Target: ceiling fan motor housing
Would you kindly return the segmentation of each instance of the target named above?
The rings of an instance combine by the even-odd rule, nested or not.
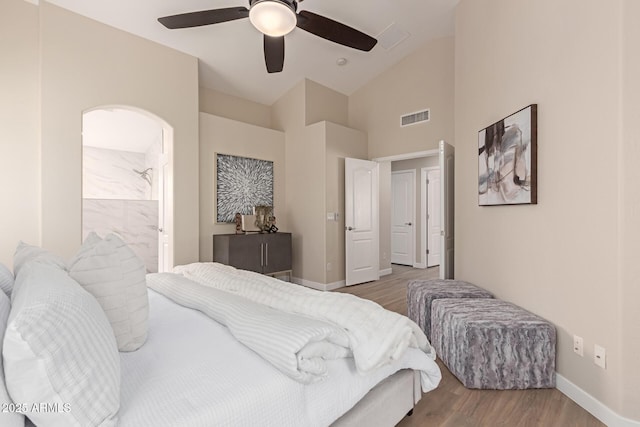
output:
[[[297,9],[298,2],[294,0],[249,0],[249,2],[250,8],[254,6],[255,4],[263,2],[272,2],[281,3],[292,9],[294,13],[298,10]]]

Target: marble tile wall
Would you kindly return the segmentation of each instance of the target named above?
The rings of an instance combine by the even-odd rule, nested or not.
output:
[[[144,171],[147,167],[146,153],[139,153],[91,147],[84,146],[83,151],[83,198],[96,199],[122,199],[145,200],[151,199],[151,185],[137,173],[133,170]]]
[[[145,153],[139,153],[83,146],[83,239],[93,230],[102,237],[112,232],[118,233],[132,249],[145,263],[148,272],[158,272],[158,206],[157,195],[153,201],[153,182],[158,180],[151,172],[152,185],[133,170],[142,171],[157,164],[160,144],[152,144],[159,148],[151,148]]]
[[[158,142],[151,144],[149,148],[145,154],[145,168],[154,168],[150,175],[152,179],[150,199],[154,200],[158,200],[158,183],[159,185],[158,175],[159,173],[158,168],[162,147],[162,141],[158,139]]]
[[[151,200],[127,200],[105,199],[83,199],[83,240],[92,231],[103,237],[112,232],[119,234],[122,238],[145,263],[148,272],[158,272],[158,202]]]

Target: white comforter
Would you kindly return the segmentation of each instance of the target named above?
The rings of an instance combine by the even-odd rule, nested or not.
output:
[[[401,357],[408,347],[418,348],[432,361],[436,355],[423,333],[416,324],[404,316],[385,310],[377,304],[348,294],[320,292],[258,274],[215,263],[197,263],[175,268],[176,272],[204,286],[198,286],[169,274],[148,276],[149,286],[181,304],[201,310],[227,326],[237,339],[260,354],[288,375],[302,382],[310,382],[324,377],[327,373],[325,360],[353,355],[356,367],[361,374],[373,371]],[[440,376],[422,371],[422,384],[425,391],[436,387]]]
[[[352,357],[327,361],[329,374],[324,381],[306,384],[293,380],[235,339],[227,328],[196,310],[185,308],[150,289],[149,337],[145,345],[135,352],[120,353],[122,374],[120,418],[119,427],[226,427],[249,426],[272,427],[326,427],[351,408],[372,388],[382,380],[400,369],[407,368],[430,371],[433,378],[439,374],[438,366],[420,350],[409,347],[401,359],[367,375],[357,374]]]

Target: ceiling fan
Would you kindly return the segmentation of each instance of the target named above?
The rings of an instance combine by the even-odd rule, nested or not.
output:
[[[200,11],[169,16],[158,18],[159,22],[169,29],[187,28],[220,23],[249,17],[252,24],[263,34],[264,44],[264,54],[267,71],[271,73],[281,72],[284,64],[284,36],[297,27],[323,38],[345,46],[364,51],[370,51],[377,43],[376,39],[353,28],[317,14],[307,11],[296,13],[298,4],[297,0],[249,0],[249,10],[245,7],[234,7]]]

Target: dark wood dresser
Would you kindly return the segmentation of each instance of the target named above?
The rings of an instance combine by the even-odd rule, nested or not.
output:
[[[279,232],[275,233],[258,233],[213,235],[213,261],[233,266],[237,268],[270,275],[278,273],[291,273],[292,267],[292,248],[291,233]]]

